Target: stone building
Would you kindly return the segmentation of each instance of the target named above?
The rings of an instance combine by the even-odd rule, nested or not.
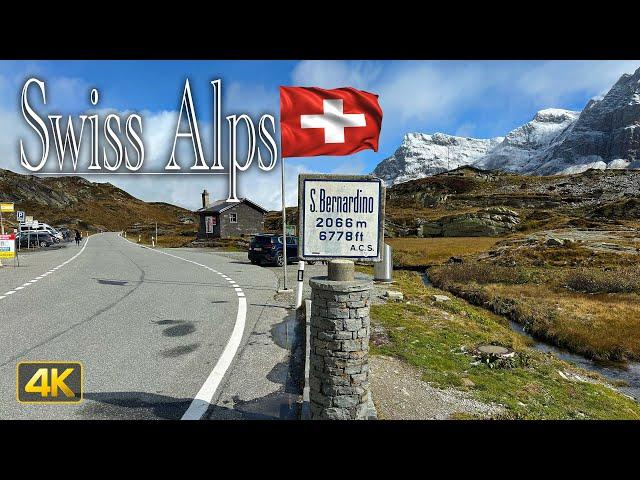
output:
[[[197,237],[199,239],[240,237],[264,232],[264,216],[267,210],[255,203],[245,198],[241,198],[239,202],[228,202],[222,199],[209,204],[209,194],[205,189],[202,194],[202,208],[195,212],[199,218],[199,227]]]

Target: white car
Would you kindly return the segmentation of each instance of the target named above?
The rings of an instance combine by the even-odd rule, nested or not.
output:
[[[32,233],[43,232],[47,232],[60,241],[64,240],[64,236],[54,228],[45,223],[31,224],[21,223],[19,226],[19,233],[26,233],[30,232]]]

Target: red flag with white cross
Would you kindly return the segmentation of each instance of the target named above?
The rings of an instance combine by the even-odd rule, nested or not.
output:
[[[333,89],[323,89],[315,87],[280,87],[281,112],[280,113],[282,157],[301,157],[327,155],[335,156],[352,154],[365,149],[377,151],[383,113],[378,102],[378,95],[348,87]]]

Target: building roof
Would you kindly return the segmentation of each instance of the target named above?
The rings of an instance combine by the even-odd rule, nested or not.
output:
[[[257,210],[261,211],[262,213],[266,213],[268,210],[246,198],[240,198],[238,202],[229,202],[226,200],[219,200],[215,201],[207,206],[206,208],[202,208],[196,211],[196,213],[221,213],[228,209],[229,209],[242,203],[245,203],[250,206]]]

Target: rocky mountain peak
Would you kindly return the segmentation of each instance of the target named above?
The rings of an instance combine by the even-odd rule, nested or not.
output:
[[[527,174],[542,175],[577,173],[590,169],[640,168],[640,67],[632,74],[623,74],[603,97],[591,99],[581,112],[555,108],[549,108],[538,111],[530,121],[508,133],[505,137],[482,139],[458,137],[440,133],[412,133],[405,135],[401,145],[392,156],[382,161],[373,171],[390,185],[435,174],[467,165],[489,170],[500,170]]]

